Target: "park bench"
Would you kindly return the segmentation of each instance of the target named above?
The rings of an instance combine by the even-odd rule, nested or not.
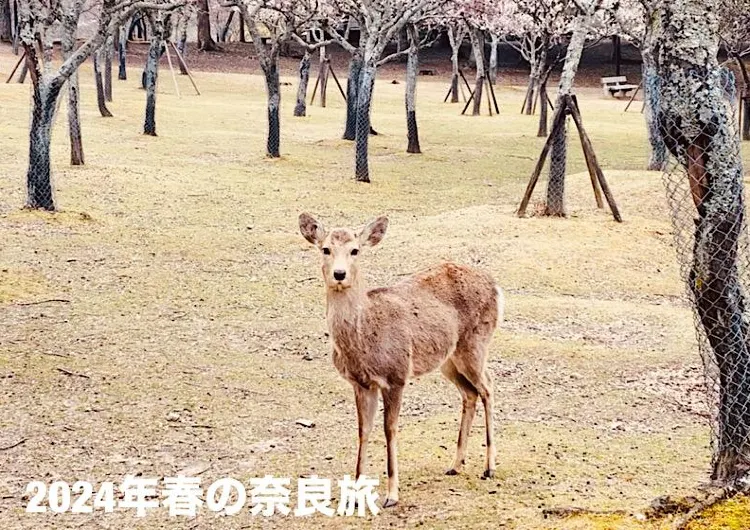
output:
[[[605,95],[608,95],[614,97],[618,95],[626,95],[630,92],[638,88],[638,85],[631,84],[627,84],[627,78],[624,76],[619,76],[615,77],[607,77],[601,78],[601,81]]]

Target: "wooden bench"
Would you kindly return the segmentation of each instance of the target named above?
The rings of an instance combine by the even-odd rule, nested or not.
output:
[[[627,78],[624,76],[619,76],[615,77],[607,77],[601,78],[604,94],[613,97],[620,95],[626,95],[630,92],[638,88],[638,85],[631,84],[627,84]]]

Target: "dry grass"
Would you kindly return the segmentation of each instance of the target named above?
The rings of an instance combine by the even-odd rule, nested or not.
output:
[[[132,68],[130,81],[115,84],[114,119],[97,116],[89,66],[82,69],[85,167],[69,168],[63,104],[56,122],[53,159],[58,214],[22,211],[29,86],[0,84],[0,311],[0,447],[24,437],[25,443],[3,453],[0,468],[0,528],[183,527],[161,510],[140,521],[127,512],[104,517],[23,515],[21,493],[29,480],[119,480],[127,473],[165,477],[198,463],[210,463],[204,482],[231,475],[243,480],[268,473],[293,477],[313,473],[336,479],[353,470],[357,420],[349,387],[336,374],[329,360],[317,257],[297,233],[296,217],[304,208],[333,223],[358,224],[384,211],[393,226],[384,244],[362,259],[372,284],[380,284],[444,258],[471,263],[491,271],[508,293],[507,321],[494,343],[492,361],[498,397],[498,479],[481,482],[481,436],[473,435],[466,475],[443,477],[453,455],[460,397],[452,386],[435,374],[409,386],[401,426],[402,504],[373,520],[372,525],[438,528],[650,528],[629,515],[544,520],[543,508],[566,506],[637,513],[658,495],[687,493],[707,475],[709,433],[702,414],[699,366],[689,310],[681,301],[670,226],[659,175],[640,171],[645,162],[644,126],[639,112],[623,113],[624,102],[602,99],[597,90],[580,91],[584,119],[627,222],[618,225],[595,207],[578,147],[570,149],[570,219],[516,218],[513,214],[543,141],[535,137],[536,118],[517,115],[522,89],[501,89],[501,117],[461,118],[458,107],[441,104],[447,85],[436,80],[420,84],[419,111],[424,156],[405,155],[402,84],[378,81],[373,119],[380,136],[371,139],[372,185],[352,182],[352,145],[339,139],[345,110],[333,94],[328,109],[311,108],[309,118],[292,119],[293,86],[284,87],[282,160],[264,159],[264,91],[259,76],[197,73],[203,96],[192,96],[185,78],[181,100],[165,75],[159,87],[157,138],[140,136],[144,99]],[[355,521],[339,519],[251,521],[248,514],[217,520],[203,514],[189,528],[298,527],[351,527]],[[372,472],[384,477],[384,445],[379,431],[371,445]],[[0,75],[5,77],[13,58],[1,48]],[[316,422],[312,430],[294,425],[299,417]],[[70,303],[20,304],[60,298]],[[58,367],[89,377],[66,376]]]

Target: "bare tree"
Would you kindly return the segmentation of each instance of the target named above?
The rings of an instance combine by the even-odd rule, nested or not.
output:
[[[352,0],[342,0],[342,11],[355,17],[360,23],[360,48],[352,55],[358,59],[360,50],[362,61],[356,100],[355,179],[361,182],[370,182],[368,149],[371,130],[370,117],[374,84],[378,66],[408,52],[408,48],[383,57],[387,45],[396,39],[407,23],[426,17],[428,12],[436,9],[443,3],[438,0],[414,0],[407,2],[400,0],[363,0],[359,2]],[[344,47],[353,48],[343,36],[334,28],[327,28]]]
[[[159,70],[159,62],[164,44],[164,37],[166,33],[164,17],[162,11],[156,11],[152,12],[146,12],[146,18],[150,27],[151,33],[151,37],[145,71],[146,107],[144,125],[144,135],[156,136],[156,88]]]
[[[106,96],[105,83],[102,68],[103,57],[105,54],[106,40],[105,44],[92,54],[94,74],[98,109],[102,117],[111,117],[113,116],[106,104]]]
[[[216,43],[212,36],[210,17],[209,0],[198,0],[197,12],[198,28],[198,49],[202,51],[220,51],[221,49]]]
[[[288,44],[301,28],[306,28],[319,14],[319,6],[317,0],[236,0],[226,5],[238,7],[246,22],[265,78],[267,94],[268,132],[267,141],[267,156],[274,158],[280,157],[281,130],[280,113],[281,98],[279,72],[279,55],[282,46]],[[270,38],[265,39],[260,30],[260,26],[264,26],[270,31]]]
[[[460,75],[459,54],[461,46],[466,38],[468,32],[465,24],[463,20],[454,20],[447,27],[449,41],[451,48],[451,63],[452,67],[451,86],[451,103],[455,103],[459,102],[459,89]]]
[[[419,57],[419,35],[415,24],[410,23],[407,28],[409,43],[406,78],[405,104],[406,108],[407,138],[408,142],[407,149],[408,153],[418,154],[421,153],[418,130],[418,125],[416,115],[416,92]]]
[[[71,165],[84,165],[84,157],[80,119],[79,90],[78,73],[76,69],[68,79],[68,98],[67,102],[68,114],[68,126],[71,149]],[[74,52],[76,40],[76,33],[80,16],[83,9],[83,0],[73,0],[61,8],[62,22],[62,30],[61,49],[64,60],[68,60]]]
[[[50,174],[50,153],[51,129],[59,95],[64,84],[90,55],[104,43],[108,35],[112,34],[115,28],[136,10],[142,8],[169,9],[176,5],[168,1],[102,0],[99,10],[98,23],[94,33],[55,69],[52,60],[52,35],[50,29],[54,22],[60,19],[61,3],[45,0],[19,0],[20,40],[25,52],[25,60],[32,82],[32,115],[29,138],[29,165],[27,173],[27,207],[36,209],[55,210]]]
[[[11,15],[10,0],[0,0],[0,42],[11,42],[13,33],[12,26]]]
[[[560,80],[557,101],[557,106],[562,105],[564,99],[572,94],[573,84],[580,62],[587,36],[590,30],[595,12],[602,0],[588,0],[588,3],[578,3],[579,12],[573,22],[573,30]],[[565,196],[565,182],[567,139],[566,126],[558,128],[557,135],[553,140],[545,210],[545,215],[562,216],[566,215],[564,200]]]
[[[678,175],[689,190],[687,202],[675,205],[676,211],[687,209],[685,221],[675,226],[693,235],[688,240],[679,238],[681,258],[685,259],[685,277],[694,306],[710,374],[716,370],[714,383],[718,392],[718,409],[712,478],[725,486],[746,488],[750,464],[750,331],[747,315],[747,286],[748,242],[743,183],[743,167],[739,140],[731,107],[725,99],[725,87],[718,62],[719,0],[672,0],[661,3],[658,12],[657,65],[661,88],[658,111],[660,129],[670,152],[681,168]]]

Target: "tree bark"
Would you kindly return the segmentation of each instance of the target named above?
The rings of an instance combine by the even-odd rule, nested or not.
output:
[[[299,85],[297,95],[297,99],[294,111],[294,116],[301,117],[306,116],[306,100],[309,81],[311,57],[309,51],[306,50],[299,66]]]
[[[124,26],[121,26],[119,32],[118,59],[118,80],[127,80],[126,60],[128,36],[128,32]]]
[[[355,179],[360,182],[370,182],[369,171],[368,151],[370,131],[370,117],[372,96],[376,74],[376,67],[373,60],[372,62],[363,63],[360,78],[360,84],[357,96],[356,111],[356,136],[355,159]]]
[[[497,81],[498,53],[498,37],[493,33],[491,36],[491,46],[489,62],[489,81],[495,86]]]
[[[666,169],[667,161],[667,151],[666,146],[659,130],[657,115],[657,110],[659,106],[658,75],[657,70],[654,32],[651,26],[647,26],[642,44],[642,79],[644,98],[644,115],[647,127],[647,137],[649,145],[649,158],[647,170],[662,171]]]
[[[345,129],[343,139],[353,141],[356,139],[357,129],[356,125],[357,121],[357,110],[359,89],[361,84],[361,78],[363,65],[363,61],[361,51],[357,50],[351,57],[349,68],[349,74],[347,82],[347,107]]]
[[[33,104],[32,117],[29,136],[30,140],[29,159],[29,165],[27,173],[27,208],[55,211],[52,189],[50,152],[51,132],[56,105],[56,101],[62,85],[46,80],[40,79],[33,85]]]
[[[407,32],[409,40],[409,49],[407,59],[405,100],[408,144],[407,149],[407,153],[420,154],[421,150],[419,140],[418,127],[416,115],[416,97],[417,77],[419,61],[419,40],[416,27],[411,23],[407,28]]]
[[[448,29],[448,33],[451,50],[452,75],[451,80],[451,103],[459,103],[459,55],[460,49],[464,36],[464,32],[451,25]]]
[[[744,217],[743,167],[736,124],[725,100],[718,58],[718,0],[672,0],[660,6],[658,71],[661,81],[658,115],[660,130],[670,152],[681,165],[689,185],[697,216],[687,229],[694,232],[693,249],[680,246],[683,259],[693,258],[686,279],[707,344],[708,362],[718,370],[718,396],[718,431],[715,436],[712,479],[735,487],[750,471],[750,331],[746,318],[747,288],[739,270],[747,270],[747,232]],[[683,209],[687,204],[673,204],[675,209]]]
[[[156,87],[158,79],[159,65],[159,61],[163,44],[164,27],[162,13],[157,13],[149,17],[149,21],[151,28],[151,37],[146,66],[145,70],[146,106],[144,125],[144,135],[156,136]]]
[[[560,127],[561,137],[556,137],[552,147],[550,171],[547,192],[547,201],[545,215],[566,217],[564,194],[565,186],[564,182],[566,171],[566,155],[565,151],[567,144],[567,127]],[[556,108],[563,105],[564,96],[571,94],[576,73],[579,65],[592,15],[592,11],[581,11],[573,22],[573,33],[568,48],[559,87]]]
[[[76,69],[68,79],[68,97],[67,101],[68,119],[68,130],[71,149],[70,156],[70,163],[74,166],[84,164],[84,156],[80,121],[79,102],[79,80],[78,72]],[[61,43],[61,49],[64,60],[67,60],[72,54],[74,50],[76,39],[76,33],[79,15],[75,11],[63,13],[63,29]]]
[[[187,13],[184,13],[179,22],[177,33],[178,35],[177,48],[184,61],[187,51],[187,30],[190,17]],[[188,75],[188,72],[183,61],[178,60],[180,75]],[[244,24],[243,29],[244,31]]]
[[[11,19],[10,0],[0,0],[0,42],[12,42],[12,29],[11,31],[12,24]]]
[[[111,117],[113,116],[106,105],[103,76],[102,77],[101,66],[102,55],[104,55],[104,51],[101,49],[93,53],[94,74],[96,87],[97,103],[99,111],[102,117]]]
[[[267,142],[267,156],[271,158],[280,158],[280,84],[278,66],[278,53],[269,57],[268,61],[261,65],[264,75],[266,84],[267,96],[268,131]]]
[[[105,100],[109,102],[113,101],[112,88],[112,69],[113,43],[113,37],[109,36],[106,41],[104,48],[103,59],[104,57],[104,94]]]
[[[548,110],[547,87],[547,79],[542,79],[539,88],[537,92],[540,105],[539,127],[538,128],[537,137],[546,137],[548,134]]]
[[[470,31],[471,40],[476,64],[476,79],[474,93],[472,116],[477,116],[481,114],[481,109],[482,95],[485,77],[484,60],[484,37],[482,31],[477,28],[472,28]]]
[[[208,0],[198,0],[198,48],[202,51],[219,51],[220,49],[212,37],[210,19],[209,5]]]

